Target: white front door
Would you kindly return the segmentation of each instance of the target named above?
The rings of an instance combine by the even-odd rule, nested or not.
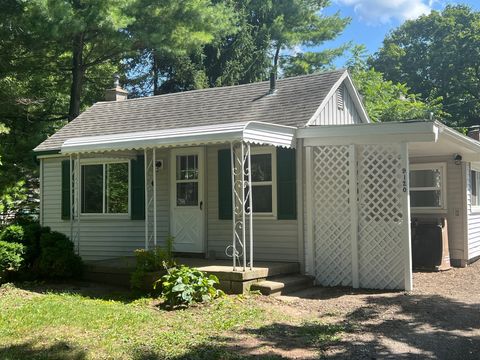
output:
[[[175,237],[174,244],[174,250],[178,252],[188,252],[199,253],[204,252],[204,186],[203,182],[204,176],[204,148],[184,148],[171,150],[171,192],[172,196],[171,207],[171,233]]]

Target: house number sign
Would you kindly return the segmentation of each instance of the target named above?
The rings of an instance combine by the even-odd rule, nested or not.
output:
[[[402,168],[403,180],[402,184],[403,188],[402,187],[403,192],[407,192],[407,172],[405,168]]]

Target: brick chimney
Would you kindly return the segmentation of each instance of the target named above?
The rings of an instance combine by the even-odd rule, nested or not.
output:
[[[480,125],[474,125],[476,126],[471,126],[468,130],[467,136],[468,136],[478,141],[480,141]]]
[[[128,96],[128,92],[122,88],[120,87],[119,78],[120,78],[118,74],[114,74],[114,88],[105,90],[105,100],[108,101],[121,101],[126,100]]]

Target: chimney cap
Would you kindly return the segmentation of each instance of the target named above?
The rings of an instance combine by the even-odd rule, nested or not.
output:
[[[116,72],[113,76],[114,82],[114,87],[116,88],[120,87],[120,75],[117,73]]]

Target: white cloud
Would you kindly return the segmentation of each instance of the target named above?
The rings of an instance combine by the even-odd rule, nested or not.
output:
[[[406,20],[415,19],[424,14],[429,14],[436,0],[336,0],[337,3],[347,6],[352,6],[356,14],[364,21],[370,24],[382,24],[387,23],[394,19],[402,22]]]

